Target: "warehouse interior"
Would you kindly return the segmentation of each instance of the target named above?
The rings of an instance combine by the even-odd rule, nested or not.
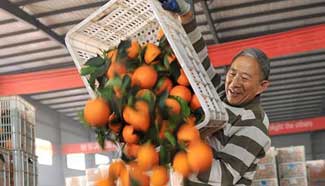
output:
[[[272,146],[278,148],[296,146],[304,146],[305,156],[305,161],[318,160],[325,160],[325,147],[324,143],[325,133],[325,37],[325,0],[231,0],[195,0],[194,9],[197,22],[207,44],[211,61],[224,80],[232,56],[245,47],[258,47],[265,51],[271,59],[271,86],[262,96],[262,105],[270,120],[270,133],[272,141]],[[104,153],[86,152],[92,150],[96,137],[92,131],[80,124],[78,114],[83,109],[86,102],[90,97],[80,77],[64,41],[66,35],[68,31],[102,6],[109,0],[67,0],[63,1],[49,0],[0,0],[0,96],[20,96],[35,107],[36,117],[36,148],[45,140],[50,146],[42,145],[45,161],[37,164],[38,186],[60,186],[66,185],[66,178],[85,175],[85,170],[97,167],[96,160],[102,156],[109,157]],[[68,156],[77,153],[82,155],[77,164],[83,161],[81,168],[68,168],[74,166],[68,165]]]

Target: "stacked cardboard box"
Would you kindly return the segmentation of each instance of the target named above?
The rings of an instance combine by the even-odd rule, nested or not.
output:
[[[277,176],[276,159],[276,152],[275,148],[272,147],[266,154],[266,156],[262,159],[260,161],[257,166],[257,168],[253,183],[252,185],[255,186],[278,186]]]
[[[307,166],[308,176],[309,186],[324,186],[325,184],[325,160],[315,160],[313,161],[308,161],[306,162]]]
[[[307,173],[305,159],[305,151],[304,146],[294,146],[296,147],[279,148],[277,149],[278,153],[277,157],[279,173],[280,186],[306,186],[308,185],[307,180]]]

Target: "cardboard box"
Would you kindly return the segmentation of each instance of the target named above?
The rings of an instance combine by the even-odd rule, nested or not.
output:
[[[305,162],[300,162],[296,163],[290,163],[280,164],[279,167],[279,177],[282,178],[300,177],[304,177],[308,175],[307,174],[306,166]]]
[[[325,180],[325,160],[315,160],[313,161],[308,161],[306,162],[308,175],[310,180]]]
[[[290,178],[280,179],[280,186],[308,186],[307,179],[306,177],[301,177],[299,178]]]
[[[325,186],[325,180],[314,180],[316,181],[311,181],[309,182],[309,186]]]
[[[278,183],[277,179],[262,179],[260,180],[254,180],[252,184],[252,186],[278,186]]]
[[[278,148],[277,151],[277,157],[278,163],[282,163],[297,162],[304,162],[305,160],[305,150],[304,146],[292,146],[294,147]]]
[[[263,179],[277,178],[277,175],[276,164],[258,164],[257,166],[256,173],[254,179],[254,180]]]
[[[260,164],[264,164],[275,163],[276,157],[277,152],[274,147],[271,147],[267,153],[266,153],[264,158],[263,158],[257,163]]]

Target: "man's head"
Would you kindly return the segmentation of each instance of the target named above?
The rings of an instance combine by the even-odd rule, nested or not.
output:
[[[227,100],[231,105],[238,106],[247,103],[251,101],[258,95],[265,91],[269,85],[268,79],[270,71],[270,65],[269,60],[265,53],[258,49],[253,48],[249,48],[242,51],[236,55],[233,59],[230,67],[227,73],[226,78],[225,88],[226,92]]]

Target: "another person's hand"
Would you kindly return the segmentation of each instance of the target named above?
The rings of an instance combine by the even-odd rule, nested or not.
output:
[[[176,13],[181,16],[182,16],[190,12],[191,10],[191,6],[192,0],[159,0],[161,3],[163,8],[166,10]]]

